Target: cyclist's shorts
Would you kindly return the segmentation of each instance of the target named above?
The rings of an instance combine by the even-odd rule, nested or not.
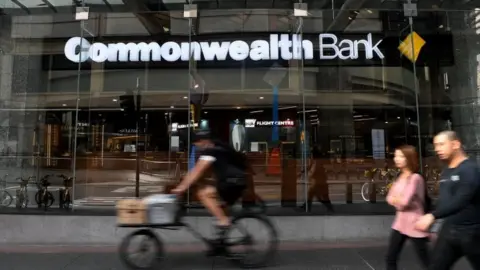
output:
[[[238,181],[230,181],[233,179],[225,179],[227,180],[222,180],[218,182],[217,187],[218,196],[228,205],[230,206],[236,203],[243,195],[246,188],[246,183],[245,179],[235,179]]]

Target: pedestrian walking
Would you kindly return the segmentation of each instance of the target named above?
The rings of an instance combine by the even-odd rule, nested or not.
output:
[[[395,166],[400,169],[400,173],[396,180],[393,184],[387,196],[387,202],[396,209],[396,216],[392,228],[386,260],[387,270],[398,270],[397,262],[402,249],[407,239],[410,240],[413,244],[420,261],[423,269],[427,269],[429,263],[428,238],[429,234],[415,228],[415,221],[425,213],[424,207],[426,198],[425,194],[426,186],[423,177],[418,173],[419,169],[418,155],[414,147],[409,145],[396,148],[394,159]]]
[[[447,164],[440,177],[440,184],[438,204],[435,210],[431,213],[425,215],[417,221],[416,228],[425,231],[429,230],[434,222],[439,219],[444,219],[443,223],[437,238],[431,259],[430,270],[449,270],[462,257],[466,257],[474,270],[480,270],[480,172],[476,162],[468,158],[462,147],[462,143],[454,131],[445,131],[438,134],[434,139],[434,144],[435,150],[439,158]]]

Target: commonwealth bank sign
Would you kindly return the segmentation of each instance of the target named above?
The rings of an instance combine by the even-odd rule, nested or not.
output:
[[[255,61],[270,60],[289,60],[314,59],[314,51],[319,50],[318,59],[323,60],[339,59],[344,60],[386,58],[379,48],[382,40],[374,42],[370,32],[364,39],[340,39],[336,34],[324,33],[318,35],[318,40],[301,39],[300,35],[280,34],[270,34],[269,39],[260,40],[254,40],[250,43],[243,40],[221,41],[210,42],[206,41],[196,42],[180,42],[169,41],[161,44],[157,42],[123,43],[103,43],[99,42],[91,43],[86,38],[72,37],[66,43],[64,49],[65,57],[72,62],[76,63],[88,61],[99,62],[152,62],[164,61],[169,62],[188,61],[192,58],[197,61],[223,61],[227,60],[242,61],[248,59]]]

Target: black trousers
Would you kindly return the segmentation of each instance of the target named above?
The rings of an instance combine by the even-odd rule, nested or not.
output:
[[[465,256],[474,270],[480,270],[480,228],[458,228],[447,225],[443,225],[439,233],[437,241],[433,250],[432,258],[432,262],[429,268],[431,270],[450,270],[459,259]]]
[[[407,239],[411,240],[413,244],[420,261],[424,269],[427,269],[429,264],[428,238],[413,238],[403,234],[395,230],[392,230],[390,238],[386,261],[387,265],[387,270],[398,270],[397,262],[400,254],[405,243]]]

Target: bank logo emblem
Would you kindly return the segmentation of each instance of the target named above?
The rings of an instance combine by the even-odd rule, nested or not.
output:
[[[415,32],[413,32],[407,36],[400,44],[398,48],[399,51],[412,62],[415,63],[417,60],[422,48],[423,48],[426,43],[426,41],[419,35]]]
[[[246,119],[245,122],[245,127],[247,128],[251,128],[255,127],[256,119]]]

